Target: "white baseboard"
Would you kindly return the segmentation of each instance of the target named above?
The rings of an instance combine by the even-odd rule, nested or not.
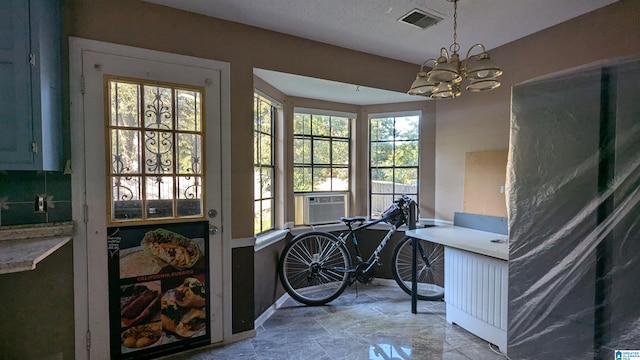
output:
[[[254,329],[260,326],[274,314],[276,310],[282,306],[290,297],[286,292],[273,304],[262,313],[259,317],[255,319],[254,324]]]
[[[255,337],[256,336],[256,332],[255,328],[250,330],[234,334],[232,334],[232,337],[228,341],[224,341],[224,344],[234,343],[240,341]]]

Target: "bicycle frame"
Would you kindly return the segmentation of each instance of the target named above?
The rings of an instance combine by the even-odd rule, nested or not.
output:
[[[358,264],[347,271],[350,273],[354,274],[358,265],[364,263],[363,259],[361,255],[356,234],[360,231],[382,222],[388,222],[392,217],[383,217],[383,218],[375,220],[359,226],[352,228],[351,222],[345,222],[349,230],[346,234],[340,234],[338,237],[345,246],[348,238],[351,237],[351,240],[355,248]],[[398,227],[406,223],[406,215],[403,214],[395,224],[394,223],[365,263],[369,264],[364,271],[365,273],[370,271],[374,265],[379,263],[379,256],[382,251],[393,234],[397,231]]]

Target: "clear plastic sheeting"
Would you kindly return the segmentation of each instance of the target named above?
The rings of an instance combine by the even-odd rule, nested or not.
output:
[[[640,58],[607,61],[525,82],[514,87],[512,95],[512,112],[507,182],[510,250],[509,262],[508,357],[513,359],[614,359],[614,350],[640,350]]]

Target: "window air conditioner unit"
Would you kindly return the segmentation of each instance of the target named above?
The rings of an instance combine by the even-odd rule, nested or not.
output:
[[[306,225],[311,225],[333,223],[339,222],[341,217],[346,216],[346,194],[306,194],[303,199],[303,223]]]

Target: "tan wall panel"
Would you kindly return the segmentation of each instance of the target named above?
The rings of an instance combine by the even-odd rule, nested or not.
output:
[[[475,152],[470,152],[466,154],[465,168],[464,197],[463,211],[467,213],[505,217],[507,216],[504,188],[506,177],[506,172],[508,149],[502,150]]]

